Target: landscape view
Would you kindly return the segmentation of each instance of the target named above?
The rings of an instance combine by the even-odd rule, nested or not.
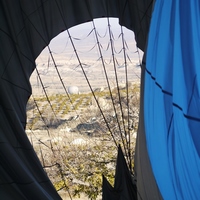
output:
[[[31,77],[32,93],[27,106],[27,123],[26,132],[44,168],[58,192],[65,199],[75,199],[81,197],[81,199],[101,199],[102,185],[102,173],[112,185],[114,183],[114,179],[117,151],[117,146],[121,145],[129,168],[133,173],[134,165],[133,161],[136,136],[138,124],[140,89],[140,72],[141,54],[136,47],[133,33],[125,28],[118,25],[117,19],[99,19],[89,23],[80,25],[63,32],[52,41],[36,60],[36,68]]]

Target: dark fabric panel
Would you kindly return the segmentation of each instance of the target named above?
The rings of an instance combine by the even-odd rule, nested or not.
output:
[[[122,1],[118,0],[119,4],[120,14],[119,20],[120,24],[121,24],[134,31],[135,35],[135,39],[138,47],[142,50],[144,51],[146,46],[146,41],[147,43],[149,29],[151,17],[152,9],[154,4],[154,0],[132,0]]]
[[[120,191],[115,190],[110,184],[104,176],[103,176],[102,191],[102,200],[120,200]]]
[[[125,159],[120,145],[118,148],[118,153],[116,170],[114,188],[118,191],[120,191],[120,200],[137,200],[137,190],[133,175],[132,176],[129,170]]]
[[[145,57],[144,55],[143,62],[141,76],[141,85],[140,89],[141,93],[140,98],[140,108],[139,125],[137,137],[136,147],[135,160],[135,174],[137,182],[138,199],[141,200],[162,200],[162,197],[159,190],[154,177],[150,162],[146,144],[146,139],[144,121],[144,99],[143,101],[144,95],[144,86],[145,66]]]
[[[129,170],[125,159],[121,148],[119,145],[118,150],[117,163],[116,167],[115,178],[114,186],[113,188],[104,176],[103,177],[103,185],[102,189],[103,189],[102,194],[103,200],[137,200],[137,189],[136,184],[134,178],[131,174]]]
[[[136,34],[136,40],[138,37],[138,45],[142,50],[146,41],[146,37],[148,30],[149,16],[144,15],[150,2],[130,0],[129,1],[123,0],[118,1],[112,0],[103,0],[99,1],[89,0],[2,0],[0,3],[0,101],[0,158],[0,174],[2,174],[0,181],[0,198],[7,200],[12,199],[60,199],[51,183],[43,170],[39,161],[25,133],[24,129],[26,125],[26,104],[28,99],[31,94],[31,87],[28,79],[35,68],[35,60],[45,46],[49,44],[50,40],[64,30],[73,26],[102,16],[119,17],[121,24],[133,30],[137,33],[142,29],[146,33],[139,39],[141,34]],[[137,10],[136,5],[139,5],[140,13],[140,17],[137,18]],[[136,20],[139,19],[145,20],[144,26]],[[126,6],[123,10],[121,5]]]
[[[43,169],[25,133],[24,129],[26,125],[26,103],[31,93],[31,89],[29,81],[30,76],[35,67],[35,59],[44,47],[49,43],[52,38],[65,29],[75,25],[92,19],[88,12],[86,1],[60,1],[49,0],[45,1],[39,0],[26,1],[12,0],[10,1],[1,1],[0,5],[0,92],[0,172],[1,176],[0,181],[0,198],[7,200],[12,199],[20,200],[23,199],[49,199],[60,199],[60,198]],[[100,17],[103,9],[105,15],[104,7],[99,6],[96,15]],[[116,6],[109,6],[114,9],[114,13],[116,13]],[[96,8],[92,3],[90,10],[93,6]],[[112,14],[114,16],[117,14]]]

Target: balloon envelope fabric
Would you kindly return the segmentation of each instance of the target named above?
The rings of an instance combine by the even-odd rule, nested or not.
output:
[[[200,70],[199,66],[200,62],[199,54],[200,50],[200,2],[197,0],[190,1],[184,0],[171,0],[167,1],[161,0],[157,0],[153,12],[148,41],[146,56],[145,82],[144,97],[144,110],[145,130],[148,153],[153,172],[155,178],[163,199],[199,199],[200,195],[199,191],[200,185],[200,162],[199,158],[200,150],[200,137],[199,133],[200,127],[200,109],[199,104]]]
[[[7,200],[14,199],[16,200],[29,199],[56,200],[61,198],[56,191],[43,168],[25,132],[26,124],[26,104],[32,92],[29,78],[36,67],[35,60],[44,48],[49,45],[50,41],[61,32],[79,24],[90,21],[96,18],[107,17],[118,17],[120,24],[134,31],[137,45],[140,49],[144,50],[145,48],[151,13],[152,0],[102,0],[98,1],[84,0],[31,0],[27,1],[19,0],[0,0],[0,42],[1,46],[0,51],[0,198]]]

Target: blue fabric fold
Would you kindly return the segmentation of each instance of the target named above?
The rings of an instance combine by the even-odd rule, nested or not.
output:
[[[192,200],[200,199],[200,162],[199,158],[200,152],[200,100],[199,96],[200,84],[200,15],[200,0],[194,0],[190,1],[186,0],[157,0],[153,12],[148,41],[146,60],[145,84],[144,99],[145,131],[149,156],[155,178],[163,198],[167,200],[169,199]]]

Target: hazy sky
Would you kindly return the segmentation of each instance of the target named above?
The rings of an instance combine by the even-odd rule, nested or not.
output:
[[[97,47],[92,49],[97,42],[95,36],[94,31],[88,36],[89,33],[93,30],[93,26],[92,22],[88,22],[76,26],[69,29],[69,32],[78,51],[78,53],[85,52],[85,57],[91,56],[96,52],[97,54]],[[51,51],[53,52],[55,57],[63,58],[62,55],[68,60],[74,52],[73,48],[70,41],[68,33],[65,30],[52,40],[50,44]],[[110,39],[109,36],[108,26],[108,22],[107,18],[94,19],[95,27],[99,35],[99,41],[101,44],[103,49],[105,50],[109,44]],[[122,47],[122,40],[119,36],[121,35],[121,27],[118,22],[118,18],[109,18],[109,20],[114,39],[115,46],[115,50],[119,52]],[[137,50],[134,38],[134,33],[123,26],[124,36],[128,46],[127,48],[132,53],[131,57],[138,60],[138,55],[133,53],[137,51]],[[46,63],[49,56],[49,52],[46,48],[40,55],[36,62],[39,63]],[[104,55],[111,54],[108,52],[104,51]],[[106,34],[105,38],[103,36]]]

